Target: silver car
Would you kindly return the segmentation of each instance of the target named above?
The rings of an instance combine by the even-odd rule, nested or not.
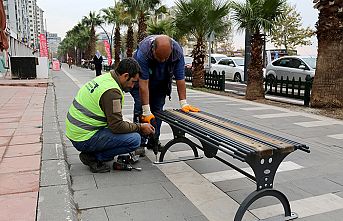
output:
[[[275,79],[277,76],[277,79],[281,79],[282,76],[285,81],[287,78],[292,81],[293,77],[297,82],[301,78],[301,81],[305,81],[306,76],[308,75],[312,78],[313,78],[315,74],[316,62],[316,57],[304,56],[285,56],[273,61],[273,62],[267,65],[266,70],[266,78],[271,79]]]

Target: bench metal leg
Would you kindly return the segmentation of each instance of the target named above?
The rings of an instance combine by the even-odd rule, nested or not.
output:
[[[264,190],[256,191],[252,192],[242,203],[237,211],[235,216],[234,221],[241,221],[246,211],[252,203],[256,201],[258,199],[267,196],[271,196],[276,198],[279,199],[283,206],[285,214],[285,221],[288,220],[292,220],[298,218],[297,214],[291,212],[289,201],[285,195],[279,191],[274,189],[262,189]]]
[[[196,144],[187,138],[185,137],[177,137],[167,143],[163,148],[160,154],[159,161],[159,162],[163,162],[164,157],[169,148],[173,145],[177,143],[184,143],[188,144],[193,151],[194,155],[194,158],[198,159],[199,157],[199,155],[197,149]],[[173,162],[175,162],[174,160]]]

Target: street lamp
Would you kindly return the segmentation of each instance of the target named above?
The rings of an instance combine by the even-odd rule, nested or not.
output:
[[[75,56],[74,61],[76,66],[77,54],[77,47],[76,46],[74,47],[75,51]]]

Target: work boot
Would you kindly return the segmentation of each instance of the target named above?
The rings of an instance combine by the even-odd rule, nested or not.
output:
[[[97,160],[95,156],[93,154],[89,153],[81,152],[79,155],[79,157],[82,163],[85,165],[89,166],[91,172],[96,173],[103,173],[108,172],[110,171],[110,167],[106,164],[101,161]]]

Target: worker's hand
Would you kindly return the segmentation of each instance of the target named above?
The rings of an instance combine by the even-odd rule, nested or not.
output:
[[[189,105],[186,100],[181,100],[180,103],[181,109],[182,111],[187,113],[188,112],[199,112],[200,110],[199,108]]]
[[[140,132],[144,135],[146,136],[151,135],[155,133],[155,129],[151,124],[147,123],[142,123],[140,126]]]
[[[142,115],[141,118],[141,122],[143,123],[147,123],[151,124],[152,122],[155,118],[156,117],[152,114],[151,114],[147,116]]]
[[[141,122],[144,123],[150,123],[151,125],[151,121],[156,118],[155,117],[152,113],[151,114],[150,107],[147,103],[147,105],[143,105],[142,108],[143,112],[141,118]]]

